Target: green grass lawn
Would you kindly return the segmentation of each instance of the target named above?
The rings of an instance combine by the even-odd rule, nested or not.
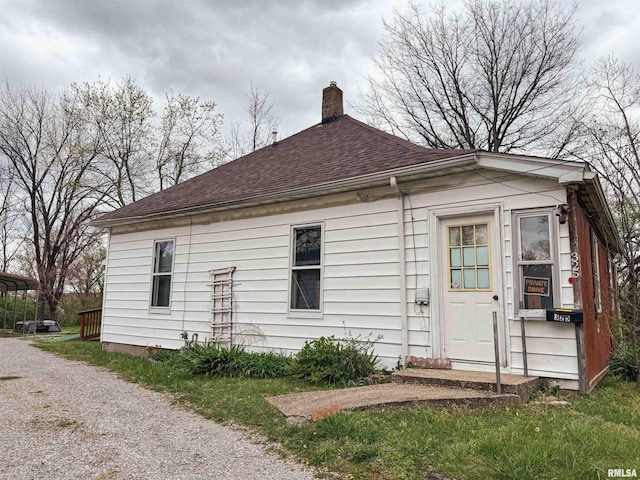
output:
[[[177,371],[167,364],[153,365],[145,359],[102,351],[99,342],[37,343],[40,348],[74,359],[105,367],[117,372],[126,380],[137,382],[149,388],[173,393],[175,403],[194,410],[207,418],[249,427],[281,445],[282,450],[324,471],[339,472],[344,478],[365,479],[424,479],[427,471],[432,470],[458,479],[533,480],[605,479],[610,468],[634,468],[640,472],[640,393],[633,384],[607,377],[587,398],[572,393],[565,398],[572,404],[567,408],[536,405],[507,409],[490,408],[433,410],[426,408],[411,410],[402,409],[377,412],[345,412],[313,422],[290,426],[263,396],[313,389],[309,384],[294,380],[220,379],[188,376]]]

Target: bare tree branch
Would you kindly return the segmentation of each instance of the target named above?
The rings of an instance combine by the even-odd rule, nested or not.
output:
[[[586,142],[591,148],[592,163],[604,182],[616,220],[623,248],[619,264],[621,311],[625,336],[622,340],[631,342],[636,368],[636,378],[640,389],[640,285],[640,79],[640,75],[629,66],[613,57],[599,59],[587,83],[591,98],[592,115],[584,120],[583,127]]]
[[[16,194],[23,199],[29,226],[29,244],[36,272],[41,285],[42,307],[47,304],[53,317],[63,293],[69,267],[79,256],[85,247],[98,233],[90,230],[87,224],[104,198],[99,189],[100,178],[90,168],[100,149],[100,140],[92,129],[87,127],[87,119],[76,105],[65,97],[58,99],[44,90],[26,87],[14,90],[7,86],[0,90],[0,154],[14,173]]]
[[[215,167],[222,161],[220,132],[223,116],[215,112],[216,104],[210,101],[206,102],[196,98],[179,94],[167,94],[158,135],[159,139],[156,157],[156,168],[160,190],[172,186],[189,177]]]
[[[576,132],[571,113],[576,108],[575,55],[580,43],[574,9],[564,10],[553,0],[517,4],[509,0],[466,0],[462,13],[448,13],[443,5],[427,15],[415,4],[410,4],[407,13],[395,11],[392,19],[385,23],[386,35],[379,54],[374,60],[375,70],[367,79],[367,87],[358,110],[378,126],[383,126],[410,139],[434,148],[475,148],[493,151],[542,151],[556,155],[564,152]]]
[[[247,115],[246,128],[242,126],[246,124],[236,123],[232,124],[228,141],[230,145],[229,153],[235,158],[257,150],[269,144],[271,139],[272,128],[276,125],[277,119],[274,113],[274,105],[269,98],[269,93],[261,93],[259,89],[251,83],[249,92],[245,95],[247,100],[245,111]],[[248,133],[242,134],[245,129]]]

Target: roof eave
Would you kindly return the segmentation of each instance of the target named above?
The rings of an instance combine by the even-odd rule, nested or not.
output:
[[[609,246],[617,253],[622,252],[622,246],[621,242],[613,215],[608,205],[604,191],[597,175],[585,175],[584,185],[597,213],[606,219],[598,218],[597,220],[601,229],[605,231],[612,239],[614,245]]]
[[[92,226],[106,228],[152,221],[160,219],[168,219],[186,215],[214,213],[231,207],[235,209],[251,207],[270,204],[322,195],[326,195],[386,184],[390,176],[394,176],[400,179],[416,175],[434,173],[440,171],[471,166],[477,163],[476,153],[467,153],[459,156],[382,171],[355,177],[289,189],[262,195],[250,196],[235,200],[218,202],[186,208],[166,211],[145,215],[103,220],[97,219],[91,222]]]

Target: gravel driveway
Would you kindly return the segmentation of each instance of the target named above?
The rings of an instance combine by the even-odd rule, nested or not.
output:
[[[280,458],[251,441],[248,435],[172,406],[168,395],[148,390],[120,379],[109,371],[61,358],[37,349],[24,340],[0,338],[0,479],[307,479],[314,479],[313,474],[299,465]]]

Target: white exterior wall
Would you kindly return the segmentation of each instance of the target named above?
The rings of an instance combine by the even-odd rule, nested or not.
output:
[[[400,354],[400,300],[396,201],[391,199],[376,202],[226,222],[123,234],[111,235],[103,318],[103,341],[145,346],[158,345],[167,348],[178,348],[183,344],[178,335],[184,330],[198,334],[200,340],[210,336],[211,304],[210,270],[234,266],[234,318],[236,338],[255,349],[262,347],[290,352],[298,350],[306,340],[334,334],[379,338],[378,353],[386,365],[395,365]],[[321,314],[288,313],[291,226],[315,223],[323,224],[323,310]],[[159,313],[149,308],[153,248],[154,240],[170,239],[176,240],[170,311]]]
[[[339,337],[349,334],[380,339],[377,352],[387,367],[393,367],[401,355],[401,323],[397,199],[389,198],[372,202],[232,221],[112,235],[110,239],[103,318],[102,341],[146,346],[181,347],[180,332],[198,333],[200,340],[210,336],[211,312],[210,269],[234,266],[235,322],[236,338],[255,349],[267,348],[294,353],[306,340],[334,334]],[[436,241],[429,229],[431,212],[474,205],[500,205],[502,261],[504,291],[501,296],[505,315],[501,341],[507,372],[523,373],[519,321],[515,317],[512,211],[521,209],[551,207],[565,201],[565,190],[554,181],[529,178],[505,181],[505,173],[483,171],[482,176],[470,173],[435,178],[420,184],[421,193],[411,194],[404,211],[407,320],[408,324],[408,354],[423,357],[438,357],[432,336],[438,334],[430,313],[437,298],[432,298],[430,306],[417,307],[414,303],[416,286],[434,291],[438,267],[432,264],[430,250]],[[291,226],[315,223],[323,224],[323,308],[321,315],[288,313],[291,236]],[[528,366],[531,374],[571,380],[578,378],[574,327],[541,321],[527,321]],[[176,240],[170,312],[154,313],[149,306],[154,241],[170,238]],[[573,307],[572,287],[566,282],[570,275],[570,250],[567,225],[557,225],[560,256],[560,281],[562,306]]]
[[[432,335],[437,334],[437,327],[432,324],[431,307],[419,307],[414,304],[416,280],[418,288],[429,288],[434,292],[438,265],[431,265],[429,249],[437,241],[428,237],[438,232],[429,232],[429,212],[486,205],[488,211],[496,204],[500,205],[503,284],[504,290],[500,296],[506,319],[504,327],[507,335],[501,332],[501,347],[506,365],[505,371],[516,374],[524,374],[523,365],[520,321],[516,316],[516,293],[514,289],[514,277],[517,273],[517,267],[514,262],[516,232],[512,227],[512,212],[521,210],[553,207],[566,201],[566,192],[556,181],[528,178],[505,181],[505,173],[484,171],[480,177],[472,173],[447,177],[447,185],[459,185],[453,190],[443,190],[411,196],[411,206],[406,202],[405,223],[405,233],[407,284],[407,306],[409,330],[409,355],[429,358],[438,356],[440,352],[434,352]],[[574,326],[531,319],[526,322],[528,370],[530,374],[570,380],[578,380],[578,370],[576,340]],[[560,225],[556,222],[557,245],[560,258],[558,267],[561,301],[563,308],[573,308],[573,290],[567,279],[571,276],[570,250],[568,224]],[[439,299],[431,297],[431,305]],[[413,223],[415,238],[411,236]],[[495,178],[500,182],[488,180]]]

